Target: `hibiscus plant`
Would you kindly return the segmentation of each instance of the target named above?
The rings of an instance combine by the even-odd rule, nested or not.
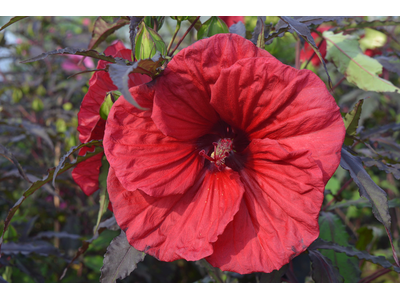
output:
[[[0,27],[0,48],[6,49],[18,64],[10,64],[4,72],[0,63],[0,151],[0,233],[0,281],[13,282],[259,282],[399,282],[400,212],[399,190],[400,168],[399,126],[400,116],[399,78],[400,72],[400,17],[237,17],[140,16],[136,17],[95,17],[63,19],[70,25],[57,24],[60,17],[12,17]]]

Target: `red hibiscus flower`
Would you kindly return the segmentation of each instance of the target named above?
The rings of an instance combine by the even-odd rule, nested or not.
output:
[[[220,18],[225,22],[228,27],[228,28],[234,24],[238,23],[240,20],[244,25],[244,16],[219,16],[219,18]]]
[[[113,83],[107,71],[96,71],[93,75],[89,82],[89,88],[87,93],[83,99],[78,117],[78,130],[80,133],[79,138],[81,143],[85,143],[90,141],[103,139],[105,126],[105,122],[100,116],[100,108],[107,93],[118,89]],[[82,189],[86,195],[90,195],[99,188],[98,179],[99,174],[102,163],[103,152],[81,163],[72,172],[73,179]],[[123,58],[131,61],[131,50],[125,48],[122,42],[118,41],[106,49],[104,53],[110,56]],[[130,79],[128,83],[130,87],[149,82],[151,78],[145,75],[137,74],[131,74]],[[95,147],[85,147],[80,150],[79,155],[83,155],[88,151],[93,151]],[[109,62],[100,60],[97,66],[98,69],[104,69]]]
[[[121,97],[113,106],[108,118],[104,141],[104,149],[111,166],[107,186],[116,219],[132,246],[163,261],[182,259],[193,261],[204,258],[215,267],[244,274],[258,271],[267,272],[278,269],[305,250],[319,236],[318,217],[323,198],[324,186],[338,167],[345,131],[339,108],[321,80],[312,71],[295,69],[280,62],[266,51],[256,47],[249,41],[235,34],[220,34],[201,40],[182,50],[172,59],[162,75],[153,81],[130,89],[131,93],[141,106],[150,108],[144,112],[138,110]]]
[[[303,62],[307,62],[314,53],[314,51],[310,45],[306,42],[304,46],[304,49],[301,50],[300,55],[300,60]],[[325,58],[327,50],[326,40],[323,40],[321,45],[319,46],[319,50],[321,54],[322,57]],[[318,56],[315,54],[313,58],[311,59],[311,63],[315,66],[319,66],[321,62]],[[318,34],[313,32],[311,34],[317,46],[318,46],[321,41],[321,39],[318,35]],[[317,28],[317,32],[318,31],[322,33],[328,30],[332,27],[330,26],[321,26]]]

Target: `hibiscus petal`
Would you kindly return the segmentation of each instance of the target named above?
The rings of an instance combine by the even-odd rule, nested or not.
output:
[[[268,273],[274,270],[279,269],[291,259],[305,250],[319,236],[318,216],[323,199],[324,184],[321,171],[308,151],[288,152],[274,140],[265,139],[263,140],[253,140],[246,151],[249,158],[244,167],[239,173],[245,188],[244,199],[232,223],[230,223],[214,245],[214,253],[206,259],[214,266],[224,270],[237,272],[243,274],[259,271]]]
[[[244,190],[237,173],[227,168],[221,172],[217,172],[204,168],[199,175],[194,185],[183,195],[178,195],[163,197],[152,197],[139,190],[127,192],[115,176],[114,169],[110,168],[108,179],[108,190],[116,219],[119,225],[126,233],[129,243],[139,251],[143,251],[163,261],[171,261],[183,258],[190,261],[198,260],[210,255],[213,250],[212,244],[223,231],[227,225],[231,221],[238,210]]]
[[[207,39],[202,40],[180,51],[168,65],[162,77],[158,79],[154,101],[154,105],[152,117],[158,128],[166,135],[182,140],[200,137],[208,132],[218,120],[218,116],[209,103],[211,96],[211,88],[217,80],[222,70],[231,66],[238,60],[249,57],[272,57],[268,52],[260,50],[252,43],[235,34],[219,34]]]
[[[307,70],[297,70],[280,62],[273,57],[257,58],[242,59],[228,69],[224,69],[212,90],[211,104],[219,114],[221,118],[232,126],[239,128],[247,133],[250,140],[260,138],[279,139],[288,151],[301,150],[310,150],[324,174],[324,181],[327,182],[336,169],[340,160],[340,150],[345,134],[345,128],[337,104],[326,88],[324,83],[312,72]]]
[[[100,169],[102,165],[102,158],[104,153],[102,152],[80,163],[76,166],[72,172],[72,176],[75,182],[77,183],[87,196],[92,194],[99,189],[99,179]],[[93,151],[95,147],[85,147],[79,150],[79,155],[81,156],[85,155],[89,151]]]
[[[119,180],[126,190],[132,191],[139,189],[151,196],[157,197],[184,193],[192,186],[204,164],[204,158],[199,155],[199,151],[196,146],[195,140],[182,142],[162,134],[148,115],[148,111],[140,111],[128,103],[125,99],[120,98],[113,106],[108,117],[107,126],[103,142],[107,158],[114,169]]]

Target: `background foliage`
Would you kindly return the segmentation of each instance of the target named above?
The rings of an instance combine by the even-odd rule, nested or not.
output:
[[[181,260],[170,263],[161,262],[148,255],[132,254],[132,260],[139,262],[135,270],[119,282],[323,282],[327,281],[348,282],[400,282],[399,268],[395,266],[394,253],[400,253],[400,198],[398,181],[400,177],[400,148],[399,144],[400,116],[399,76],[400,72],[400,18],[366,17],[307,19],[244,17],[244,28],[229,29],[244,35],[286,64],[312,70],[329,86],[329,78],[332,83],[332,93],[344,116],[347,132],[342,163],[326,187],[325,198],[320,217],[320,239],[306,251],[281,269],[268,274],[258,273],[243,275],[220,271],[203,262],[189,262]],[[93,49],[100,53],[117,38],[131,48],[128,17],[31,17],[20,20],[0,31],[0,232],[2,232],[12,208],[18,204],[8,229],[4,234],[0,263],[0,281],[15,282],[98,282],[103,262],[113,260],[104,253],[114,237],[120,247],[124,247],[120,233],[109,211],[105,212],[96,228],[100,206],[100,192],[87,197],[71,178],[71,168],[75,165],[74,154],[63,157],[73,146],[78,146],[77,115],[82,100],[88,88],[88,81],[92,73],[73,74],[96,68],[97,60],[69,55],[53,55],[25,64],[20,62],[50,51],[69,47],[73,49]],[[140,30],[135,53],[136,59],[151,57],[157,50],[167,56],[195,19],[181,17],[146,17],[145,23],[152,30]],[[186,47],[198,39],[229,30],[220,18],[202,17],[181,43],[178,49]],[[327,44],[326,64],[314,64],[308,61],[314,51],[324,40]],[[59,165],[60,161],[65,161],[53,186],[51,169]],[[323,32],[317,31],[320,25],[331,27],[333,31]],[[10,17],[0,17],[0,27],[9,22]],[[156,43],[155,50],[146,45],[150,39]],[[307,59],[300,60],[302,50],[309,53]],[[168,44],[176,34],[176,42]]]

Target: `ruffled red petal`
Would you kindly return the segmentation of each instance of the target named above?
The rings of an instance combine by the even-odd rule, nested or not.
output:
[[[229,271],[245,274],[258,271],[267,273],[280,268],[292,258],[304,251],[319,235],[318,216],[323,199],[324,184],[321,171],[308,151],[301,151],[288,152],[274,140],[265,139],[263,140],[253,140],[244,153],[248,158],[248,162],[243,170],[239,172],[245,188],[244,200],[232,223],[230,223],[214,245],[214,253],[206,259],[214,266]]]
[[[222,118],[227,123],[246,132],[250,140],[260,138],[267,138],[279,140],[288,151],[303,150],[309,150],[323,172],[325,184],[335,171],[340,161],[340,152],[345,134],[345,130],[338,106],[324,84],[313,72],[306,70],[300,71],[281,63],[273,57],[257,58],[242,59],[229,68],[222,70],[220,77],[212,89],[211,104]]]
[[[102,163],[103,152],[102,152],[80,163],[76,166],[72,172],[72,176],[75,182],[78,184],[85,194],[89,196],[99,189],[99,178],[100,170]],[[94,147],[85,147],[79,150],[79,155],[81,156],[85,155],[89,151],[94,151]]]
[[[124,188],[130,191],[139,189],[151,196],[158,197],[185,193],[194,183],[204,164],[204,158],[199,155],[199,151],[196,146],[196,139],[183,142],[166,136],[157,128],[152,120],[148,115],[148,111],[139,111],[121,97],[114,105],[108,117],[107,128],[103,143],[105,148],[107,158]],[[141,99],[139,92],[147,85],[143,85],[133,92],[136,99]]]
[[[79,138],[82,144],[90,141],[103,139],[106,122],[100,116],[100,108],[107,93],[118,89],[113,83],[107,71],[98,71],[94,73],[89,82],[89,89],[82,102],[78,116],[78,124]],[[74,169],[73,174],[74,179],[88,196],[98,189],[98,177],[101,164],[101,155],[99,154],[94,157],[86,161],[81,163]],[[131,61],[131,50],[125,48],[124,44],[119,41],[105,49],[105,54],[125,59]],[[148,82],[152,79],[149,76],[135,73],[129,75],[128,86],[132,87],[138,85]],[[98,69],[104,69],[109,62],[100,60],[97,66]],[[88,176],[86,180],[84,176]],[[93,159],[96,158],[100,157],[100,159]]]
[[[108,189],[115,217],[119,225],[126,233],[129,243],[138,250],[143,251],[163,261],[171,261],[183,258],[190,261],[198,260],[210,255],[213,251],[212,243],[216,241],[218,236],[222,233],[227,225],[238,211],[244,190],[241,182],[237,173],[227,169],[222,172],[215,172],[211,170],[205,169],[200,173],[194,185],[183,195],[178,195],[163,197],[152,197],[139,190],[133,191],[126,191],[115,175],[113,168],[110,168],[108,179]]]
[[[169,64],[163,75],[157,80],[152,118],[160,130],[166,135],[185,140],[199,137],[209,132],[218,120],[218,116],[210,105],[211,89],[220,76],[221,70],[229,67],[239,60],[250,57],[272,57],[268,52],[257,47],[251,42],[235,34],[220,34],[207,39],[203,39],[180,51]]]

